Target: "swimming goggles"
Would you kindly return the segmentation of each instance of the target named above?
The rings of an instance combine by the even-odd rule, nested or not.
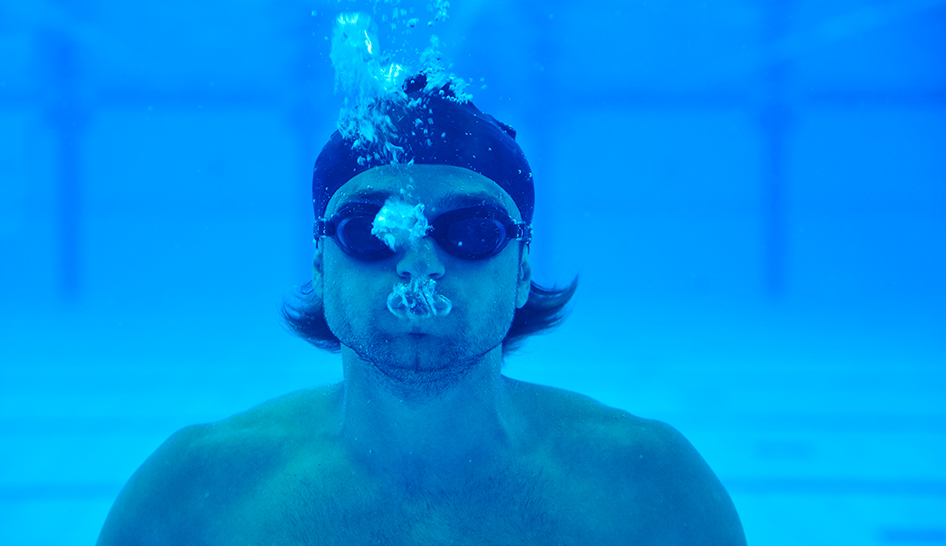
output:
[[[427,232],[443,249],[452,255],[467,260],[477,260],[489,258],[501,252],[510,240],[531,241],[532,230],[530,225],[513,220],[505,211],[494,205],[485,204],[448,211],[433,220]],[[395,254],[383,241],[371,233],[373,222],[382,206],[375,203],[353,202],[345,204],[331,219],[320,218],[316,225],[315,238],[333,237],[344,252],[357,259],[364,261],[377,261],[389,258]]]

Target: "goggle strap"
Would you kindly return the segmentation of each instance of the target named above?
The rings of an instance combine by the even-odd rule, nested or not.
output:
[[[516,234],[515,239],[527,242],[530,242],[532,237],[532,225],[523,223],[517,222],[515,223],[516,229]]]
[[[314,232],[317,239],[323,237],[332,237],[336,235],[336,231],[337,225],[334,221],[323,218],[319,218],[315,224]]]

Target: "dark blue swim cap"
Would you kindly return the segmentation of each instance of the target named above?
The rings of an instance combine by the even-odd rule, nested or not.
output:
[[[397,163],[434,164],[459,166],[481,174],[494,181],[513,198],[525,223],[531,223],[534,204],[534,189],[531,170],[522,151],[515,140],[516,133],[511,127],[480,111],[471,102],[458,100],[449,83],[432,91],[426,90],[427,76],[420,74],[405,81],[403,88],[409,99],[401,104],[386,106],[393,129],[386,144],[398,148]],[[371,168],[392,163],[382,143],[377,142],[367,145],[343,138],[339,131],[335,131],[317,158],[314,169],[312,189],[315,217],[321,217],[332,195],[346,182],[358,174]]]

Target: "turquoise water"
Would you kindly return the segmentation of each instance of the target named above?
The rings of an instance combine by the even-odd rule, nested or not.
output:
[[[946,160],[940,150],[946,138],[946,5],[942,2],[603,2],[591,9],[572,3],[457,2],[445,21],[415,29],[410,47],[423,47],[436,32],[454,73],[468,80],[476,106],[515,126],[537,177],[535,275],[548,284],[582,276],[571,317],[557,332],[531,340],[505,366],[512,377],[575,390],[640,416],[662,419],[682,431],[701,452],[731,493],[751,544],[940,544],[946,542],[946,287]],[[308,189],[313,159],[333,128],[340,108],[329,52],[332,19],[340,12],[372,7],[351,2],[215,3],[185,7],[152,2],[123,6],[94,1],[53,4],[0,3],[0,459],[0,544],[90,544],[123,482],[168,434],[188,424],[219,419],[285,392],[341,378],[339,360],[287,335],[278,322],[279,303],[309,274],[311,214]],[[396,51],[398,33],[379,33],[382,43]]]

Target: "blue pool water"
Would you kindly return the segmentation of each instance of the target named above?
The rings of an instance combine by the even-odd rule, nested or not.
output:
[[[533,272],[544,285],[581,279],[570,318],[554,333],[532,339],[505,364],[509,376],[581,392],[635,414],[668,422],[688,436],[732,494],[750,544],[946,544],[946,186],[946,1],[723,2],[516,2],[453,0],[444,19],[428,27],[427,3],[402,1],[421,21],[411,34],[380,29],[380,40],[394,54],[411,55],[437,34],[451,71],[466,80],[477,107],[514,126],[537,180]],[[119,4],[97,0],[31,3],[0,0],[0,515],[0,545],[91,544],[123,482],[168,435],[187,424],[217,420],[285,392],[340,379],[340,360],[289,335],[279,321],[279,304],[310,275],[312,253],[309,184],[313,160],[335,126],[340,108],[329,51],[333,19],[344,10],[388,14],[394,4],[340,1],[171,4],[153,1]]]

